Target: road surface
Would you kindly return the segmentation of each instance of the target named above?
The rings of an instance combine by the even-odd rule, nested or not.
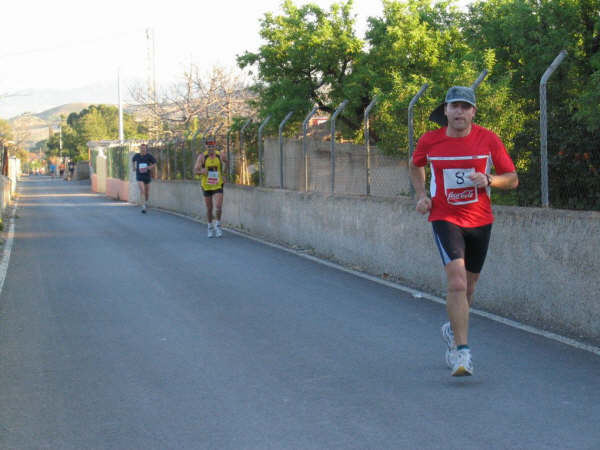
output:
[[[596,449],[600,448],[600,356],[479,317],[472,317],[471,340],[475,366],[474,377],[453,378],[445,366],[439,327],[445,319],[444,307],[228,231],[219,239],[207,239],[205,224],[152,209],[144,216],[138,208],[91,193],[88,185],[32,176],[20,182],[12,251],[0,302],[0,449]]]

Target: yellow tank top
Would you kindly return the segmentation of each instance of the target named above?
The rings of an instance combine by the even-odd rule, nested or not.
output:
[[[220,152],[216,151],[214,157],[210,157],[207,150],[204,153],[204,163],[203,167],[207,169],[209,173],[201,175],[201,183],[203,190],[207,191],[220,189],[223,185],[222,163],[220,157]]]

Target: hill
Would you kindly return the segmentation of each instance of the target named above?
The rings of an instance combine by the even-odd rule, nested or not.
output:
[[[44,111],[40,113],[35,114],[35,116],[49,123],[59,123],[61,115],[67,116],[72,113],[78,113],[82,110],[90,106],[92,103],[70,103],[64,105],[58,106]]]
[[[14,129],[15,135],[19,141],[22,141],[25,148],[30,149],[38,142],[49,138],[49,128],[55,128],[59,122],[61,115],[67,116],[73,112],[77,113],[91,105],[90,103],[69,103],[46,110],[36,114],[30,113],[24,113],[8,120]]]
[[[50,129],[57,130],[61,115],[67,117],[72,113],[79,113],[84,109],[96,103],[70,103],[51,108],[35,114],[28,112],[19,115],[8,120],[13,128],[16,139],[19,142],[27,149],[32,149],[36,143],[49,138],[50,133]],[[142,120],[143,114],[139,112],[137,108],[129,105],[124,105],[124,112],[135,116],[137,120]]]

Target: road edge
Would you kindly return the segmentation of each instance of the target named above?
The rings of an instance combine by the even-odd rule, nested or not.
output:
[[[15,199],[9,210],[10,211],[8,216],[9,220],[8,229],[2,251],[2,258],[0,262],[0,294],[2,293],[4,284],[6,277],[13,245],[14,239],[14,225],[18,201],[19,200]]]

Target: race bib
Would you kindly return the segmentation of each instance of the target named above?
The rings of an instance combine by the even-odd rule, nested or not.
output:
[[[208,170],[207,179],[207,184],[210,185],[217,185],[219,182],[219,174],[218,170]]]
[[[148,171],[147,170],[148,164],[146,163],[138,163],[138,168],[140,172],[140,173],[144,173]]]
[[[478,202],[478,191],[469,177],[469,174],[475,173],[475,168],[449,168],[443,170],[444,189],[448,204],[455,205],[461,205]]]

